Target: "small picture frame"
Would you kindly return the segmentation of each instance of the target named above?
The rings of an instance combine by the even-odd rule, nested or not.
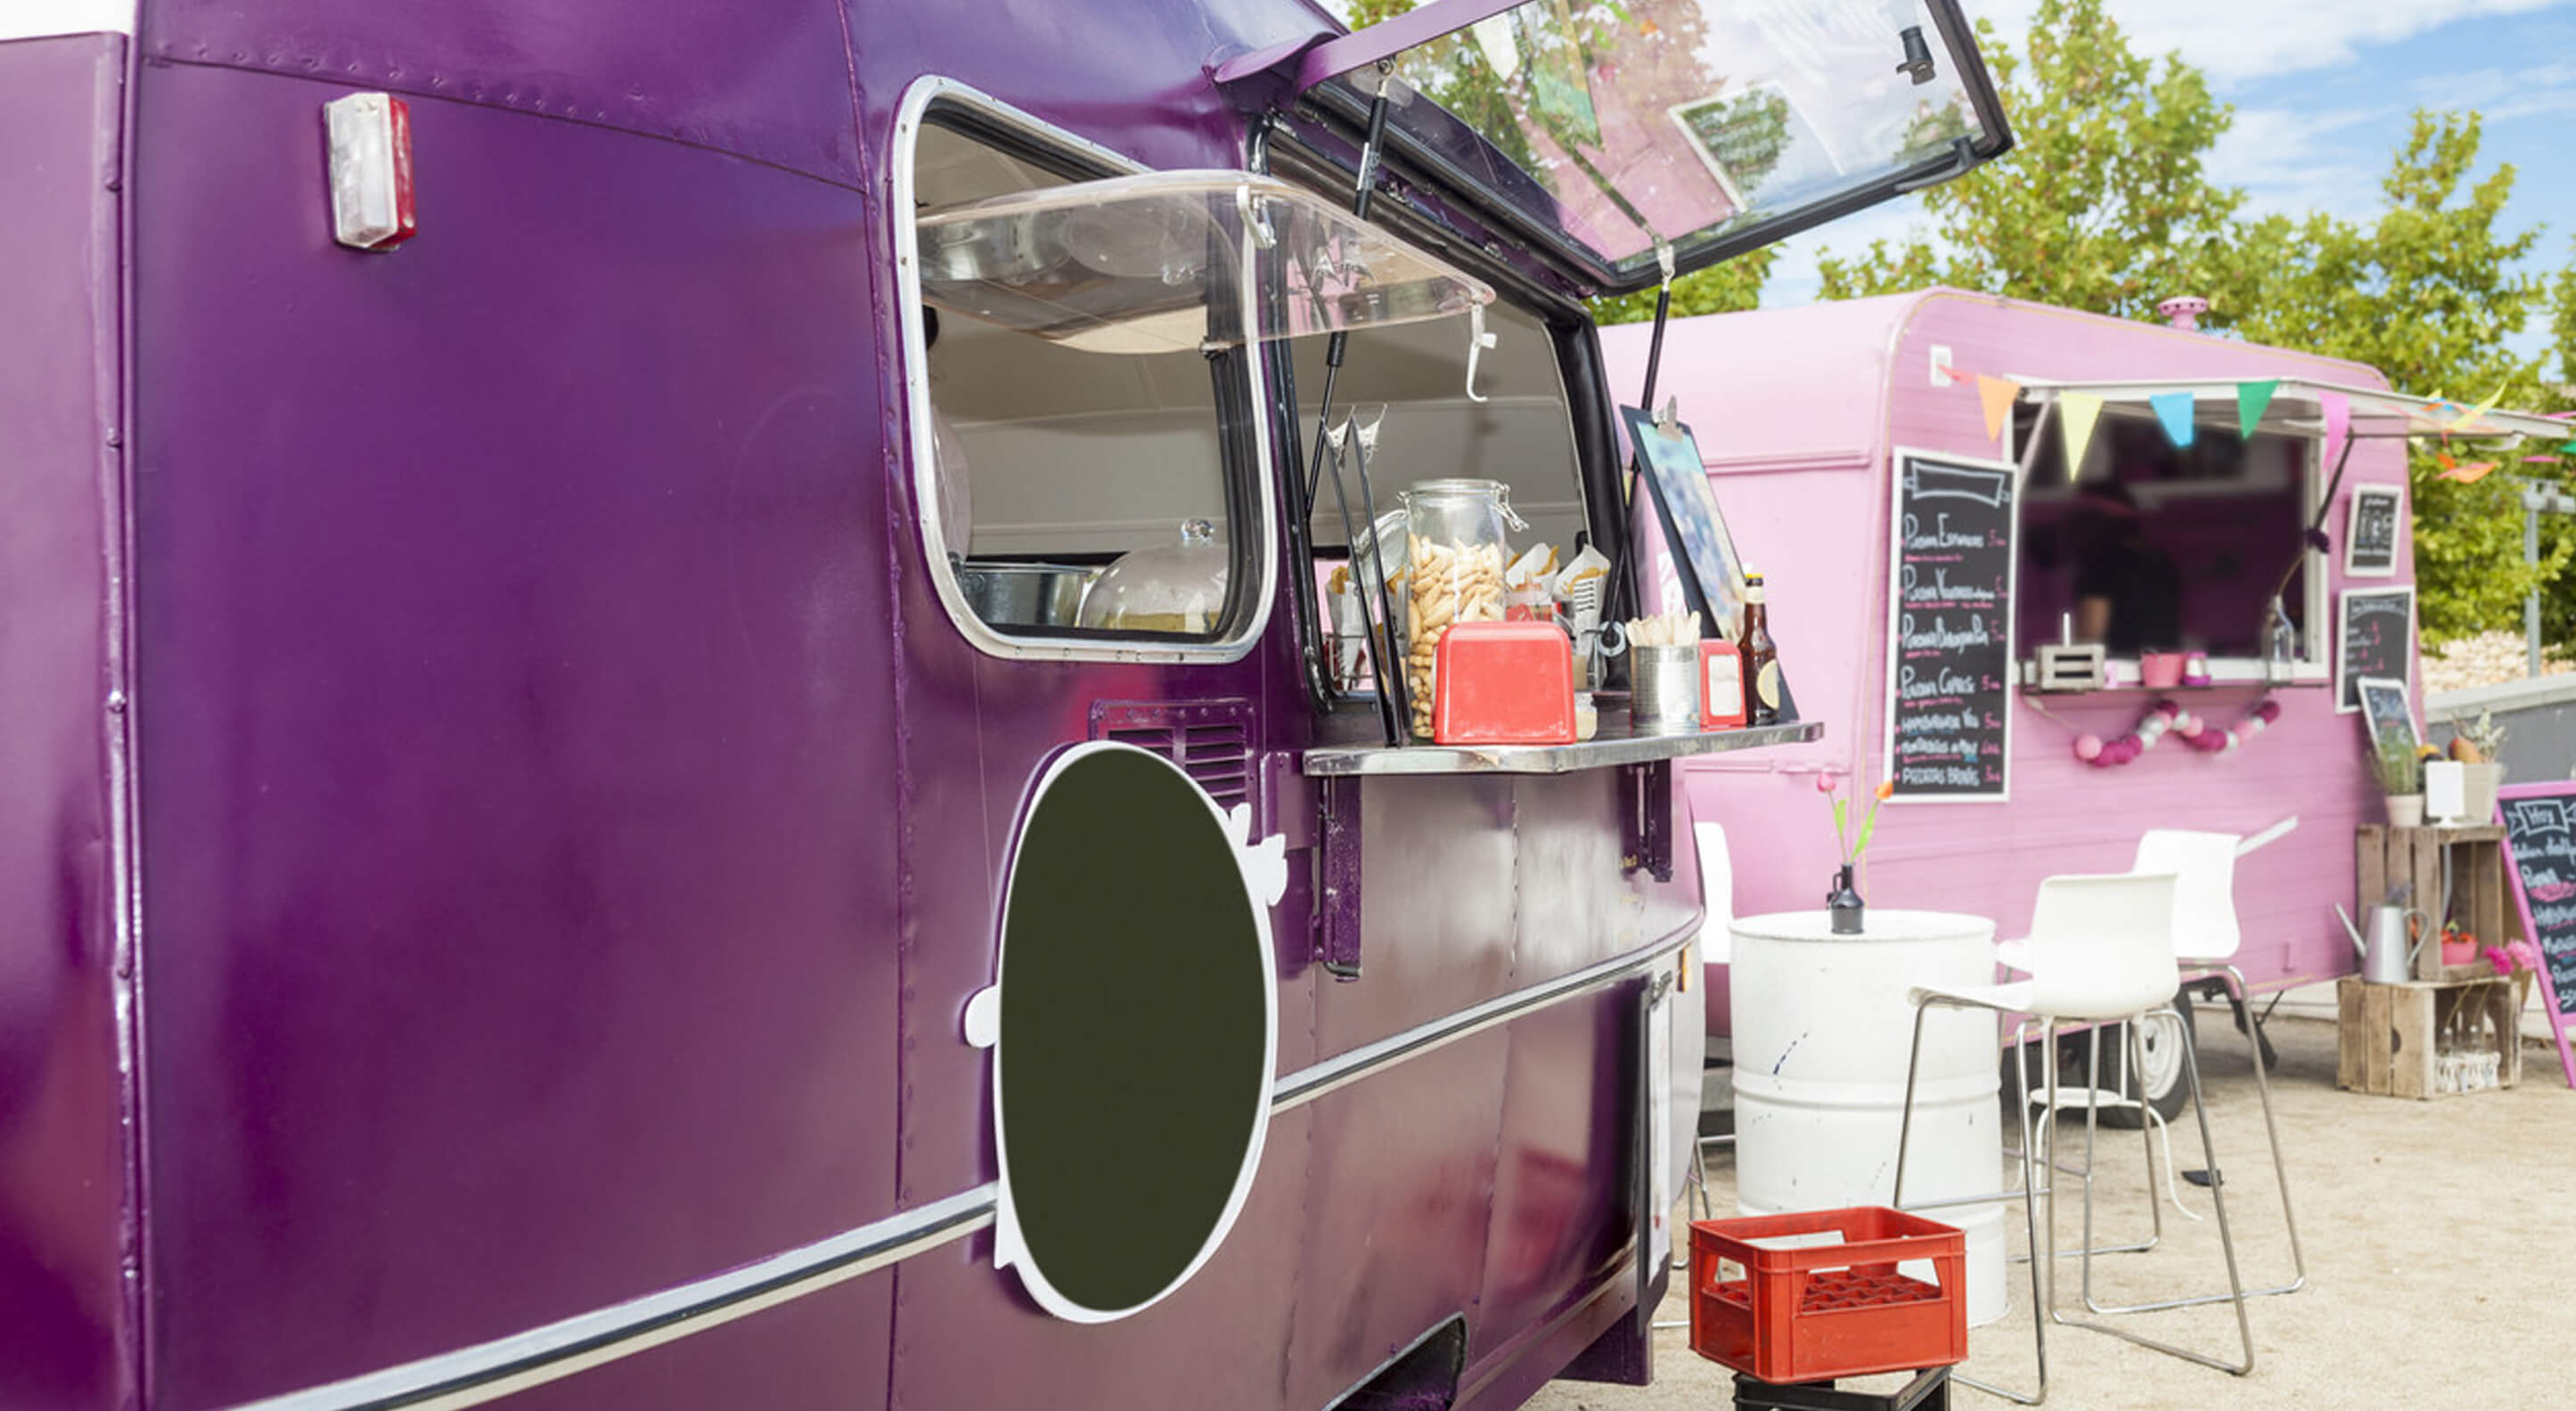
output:
[[[2398,487],[2386,485],[2356,485],[2346,499],[2344,574],[2349,577],[2395,577],[2403,509],[2403,493]]]
[[[1709,639],[1740,640],[1746,588],[1743,565],[1710,488],[1708,473],[1689,426],[1681,422],[1661,423],[1642,408],[1626,407],[1619,409],[1643,480],[1675,563],[1686,570],[1679,575],[1687,607],[1703,615],[1703,635]]]

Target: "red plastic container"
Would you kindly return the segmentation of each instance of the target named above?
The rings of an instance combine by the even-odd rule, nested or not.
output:
[[[1857,1208],[1691,1223],[1690,1341],[1694,1352],[1767,1383],[1792,1383],[1924,1369],[1957,1363],[1966,1357],[1964,1236],[1957,1228],[1891,1209]],[[1839,1242],[1770,1249],[1752,1241],[1839,1235]],[[1930,1261],[1934,1284],[1898,1271],[1901,1263]]]
[[[1553,622],[1461,622],[1447,629],[1437,646],[1433,736],[1439,744],[1571,744],[1576,738],[1573,699],[1571,641]]]

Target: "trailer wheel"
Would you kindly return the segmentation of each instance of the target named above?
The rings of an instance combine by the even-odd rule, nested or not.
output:
[[[2105,1026],[2101,1041],[2103,1080],[2094,1085],[2107,1090],[2140,1093],[2159,1118],[2170,1122],[2179,1116],[2188,1099],[2182,1045],[2192,1040],[2195,1030],[2188,995],[2177,994],[2172,1009],[2148,1016],[2138,1034],[2144,1055],[2136,1083],[2126,1082],[2129,1050],[2124,1026]],[[2105,1108],[2100,1119],[2104,1126],[2133,1130],[2144,1121],[2135,1107]],[[2085,1058],[2079,1054],[2074,1071],[2082,1072]],[[2079,1035],[2078,1048],[2089,1052],[2089,1047]]]
[[[2188,1101],[2181,1047],[2196,1031],[2187,995],[2177,994],[2173,1010],[2152,1016],[2140,1033],[2146,1056],[2140,1074],[2147,1104],[2163,1121],[2174,1121]],[[2125,1084],[2128,1051],[2125,1025],[2104,1025],[2101,1033],[2102,1081],[2091,1084],[2107,1091],[2138,1091],[2138,1087]],[[2092,1041],[2088,1030],[2059,1035],[2058,1068],[2060,1087],[2079,1088],[2088,1084]],[[2025,1069],[2034,1105],[2044,1101],[2045,1069],[2036,1040],[2017,1054]],[[2099,1120],[2104,1127],[2134,1130],[2143,1121],[2136,1107],[2103,1109]],[[2011,1067],[2016,1055],[2007,1052],[2002,1077],[2007,1104],[2014,1089]]]

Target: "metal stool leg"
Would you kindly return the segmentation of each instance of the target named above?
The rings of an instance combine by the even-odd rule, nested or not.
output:
[[[2303,1251],[2297,1230],[2289,1183],[2263,1062],[2259,1030],[2251,1019],[2249,1006],[2246,1038],[2253,1065],[2294,1264],[2294,1277],[2287,1283],[2243,1291],[2246,1298],[2283,1295],[2301,1291],[2306,1283]],[[2092,1304],[2087,1283],[2087,1306],[2097,1313],[2114,1314],[2155,1311],[2229,1301],[2231,1294],[2215,1293],[2130,1305],[2104,1306]],[[2230,966],[2222,968],[2224,976],[2241,1000],[2243,985],[2242,973]],[[2213,1177],[2213,1188],[2223,1176]]]
[[[1900,1122],[1900,1133],[1891,1203],[1897,1210],[1994,1203],[2018,1197],[2024,1205],[2026,1228],[2036,1250],[2038,1234],[2033,1202],[2046,1198],[2050,1189],[2041,1185],[2033,1158],[2034,1148],[2026,1068],[2015,1064],[2022,1135],[2023,1190],[1906,1206],[1904,1182],[1924,1023],[1931,1002],[1917,1003]],[[1953,1373],[1951,1381],[2027,1406],[2040,1406],[2045,1400],[2047,1388],[2043,1274],[2052,1260],[2034,1258],[2031,1262],[2037,1389],[2028,1395]],[[2027,1023],[2018,1032],[2026,1041]]]
[[[2100,1322],[2060,1319],[2063,1324],[2104,1332],[2139,1345],[2238,1376],[2245,1376],[2253,1369],[2255,1357],[2245,1305],[2246,1294],[2240,1276],[2224,1201],[2224,1181],[2212,1183],[2210,1190],[2230,1285],[2228,1299],[2234,1303],[2243,1356],[2242,1362],[2232,1363]],[[2219,1171],[2197,1068],[2195,1045],[2186,1040],[2182,1049],[2185,1071],[2203,1144],[2204,1158],[2210,1170]]]

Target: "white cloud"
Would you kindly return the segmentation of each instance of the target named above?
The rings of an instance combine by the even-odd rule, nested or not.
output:
[[[11,0],[0,6],[0,40],[58,34],[102,31],[128,33],[134,30],[135,0]]]
[[[2576,60],[2512,70],[2491,67],[2472,71],[2420,76],[2410,85],[2418,103],[2444,109],[2475,108],[2482,112],[2490,126],[2526,117],[2576,112]]]
[[[2176,51],[2222,86],[2264,76],[2337,66],[2355,59],[2363,47],[2396,43],[2453,22],[2476,17],[2532,13],[2563,4],[2565,0],[2161,0],[2110,0],[2109,9],[2137,51],[2151,55]],[[1971,15],[1991,18],[2019,53],[2037,0],[1970,0]]]
[[[2211,151],[2206,169],[2213,182],[2247,189],[2249,215],[2277,213],[2299,216],[2315,210],[2353,220],[2369,215],[2379,206],[2381,167],[2370,147],[2337,135],[2389,115],[2369,110],[2304,111],[2274,108],[2240,109],[2232,126]]]
[[[1895,245],[1923,223],[1921,199],[1910,195],[1839,219],[1788,241],[1765,286],[1762,302],[1765,307],[1791,307],[1816,302],[1821,284],[1817,258],[1826,251],[1846,260],[1865,254],[1872,240],[1883,239]]]

